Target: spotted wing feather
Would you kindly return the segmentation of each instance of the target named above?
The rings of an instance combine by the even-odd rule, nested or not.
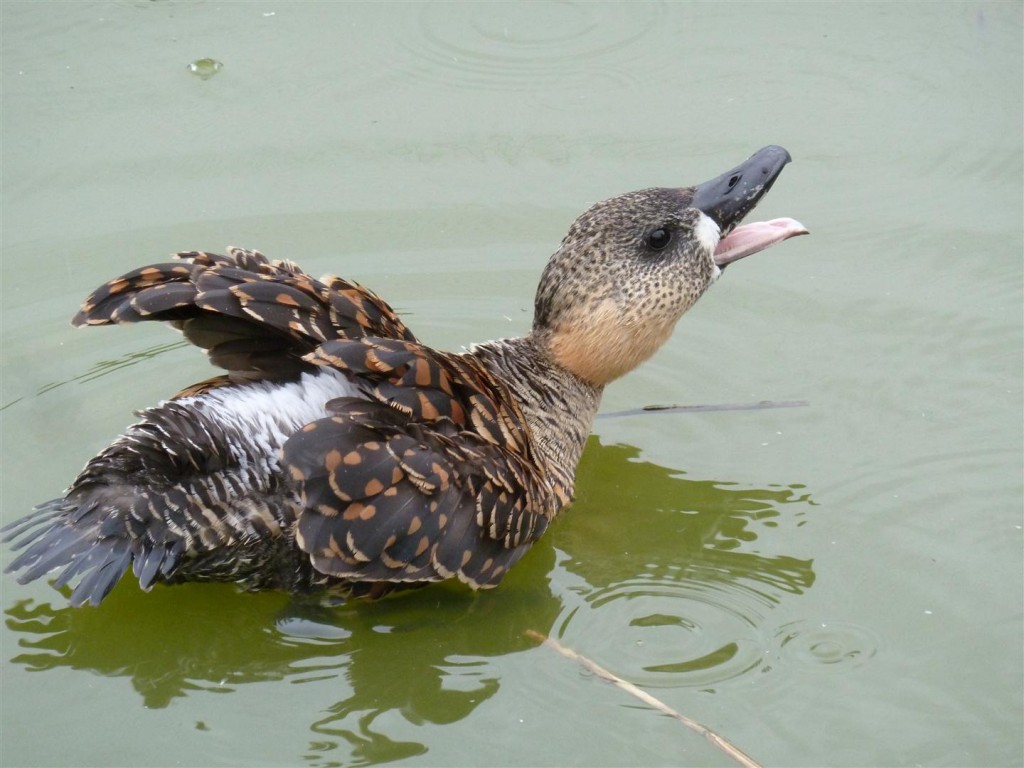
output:
[[[188,285],[193,272],[192,265],[177,262],[155,264],[133,270],[100,286],[86,299],[81,309],[72,320],[72,325],[100,325],[136,321],[145,315],[131,307],[133,297],[155,289],[154,293],[158,296],[172,285],[179,291],[181,284]],[[122,320],[122,315],[131,319]]]
[[[549,520],[538,500],[536,478],[521,460],[471,432],[462,431],[448,418],[425,427],[392,407],[345,397],[332,403],[333,416],[312,423],[285,443],[282,462],[300,489],[301,506],[296,539],[319,572],[356,582],[416,582],[440,580],[456,576],[475,587],[493,587],[544,530]],[[518,516],[523,521],[517,525],[506,524]]]
[[[206,350],[214,364],[248,378],[287,378],[311,367],[300,359],[326,340],[371,336],[415,341],[415,337],[386,302],[356,283],[332,276],[317,281],[289,261],[270,261],[260,252],[234,248],[226,256],[198,251],[175,254],[175,261],[155,264],[132,271],[101,286],[88,297],[72,321],[74,325],[101,325],[156,320],[173,323],[192,342]]]
[[[519,491],[545,481],[537,476],[524,419],[509,391],[472,357],[443,354],[417,343],[390,339],[365,338],[327,342],[305,359],[348,373],[367,397],[403,414],[410,425],[427,424],[436,432],[441,424],[450,424],[453,435],[445,435],[445,441],[462,440],[457,451],[448,446],[445,452],[450,461],[461,456],[464,461],[454,464],[455,476],[474,500],[479,535],[512,548],[537,537],[557,510],[559,494],[524,494]],[[548,508],[535,500],[547,499]]]
[[[334,368],[350,375],[369,398],[389,405],[403,412],[412,420],[426,423],[448,418],[459,428],[474,431],[487,441],[525,459],[530,453],[525,420],[505,386],[472,357],[442,353],[413,341],[366,337],[358,339],[335,340],[323,344],[305,358],[309,362]]]

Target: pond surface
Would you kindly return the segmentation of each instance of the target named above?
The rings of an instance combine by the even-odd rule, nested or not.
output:
[[[784,144],[795,157],[757,215],[798,217],[813,233],[731,267],[650,363],[610,388],[578,473],[577,501],[497,590],[477,595],[445,585],[374,604],[324,605],[275,593],[243,594],[228,585],[158,588],[145,595],[127,578],[100,608],[73,609],[50,585],[2,579],[1,763],[6,766],[337,765],[733,765],[712,744],[526,636],[529,629],[549,635],[717,732],[765,765],[1022,765],[1022,632],[1022,367],[1022,5],[1018,2],[863,4],[412,4],[128,2],[2,4],[2,523],[59,492],[142,408],[212,373],[203,357],[160,326],[73,331],[67,322],[87,292],[109,278],[177,250],[242,245],[361,281],[390,300],[424,341],[445,348],[527,331],[537,277],[571,221],[593,201],[639,187],[694,184],[729,169],[764,144]],[[649,404],[748,405],[768,401],[793,407],[617,415]]]

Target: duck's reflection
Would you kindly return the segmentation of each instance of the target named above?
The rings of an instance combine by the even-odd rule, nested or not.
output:
[[[587,452],[577,472],[580,495],[572,516],[566,516],[557,529],[557,546],[565,551],[554,572],[561,573],[563,610],[555,630],[568,645],[601,658],[612,670],[636,684],[651,687],[695,687],[706,690],[746,673],[770,668],[776,624],[769,615],[786,595],[799,595],[814,584],[813,560],[777,553],[783,546],[792,546],[793,530],[803,524],[814,503],[802,486],[751,488],[720,482],[684,479],[677,472],[637,459],[639,451],[626,445],[611,445]]]
[[[781,525],[790,528],[802,526],[813,503],[807,488],[797,485],[751,488],[727,482],[686,479],[677,471],[639,460],[639,450],[627,445],[600,446],[593,437],[577,471],[578,502],[561,523],[559,547],[570,553],[569,569],[583,576],[591,585],[607,585],[627,574],[650,570],[753,585],[799,594],[814,584],[812,561],[779,554],[769,554],[753,543]]]
[[[278,692],[294,708],[296,700],[309,702],[310,737],[300,756],[311,764],[336,761],[358,765],[407,758],[427,751],[428,746],[394,733],[394,714],[410,725],[461,721],[498,692],[502,681],[493,659],[534,647],[524,634],[526,629],[573,638],[574,632],[621,636],[684,622],[705,623],[707,649],[693,648],[686,658],[647,658],[627,642],[637,656],[635,667],[627,657],[618,661],[643,684],[664,684],[666,675],[696,675],[695,684],[721,679],[744,671],[742,641],[716,630],[697,610],[679,608],[681,595],[692,605],[712,605],[738,616],[740,624],[756,625],[777,601],[806,590],[815,580],[810,560],[772,553],[777,538],[767,534],[774,527],[790,532],[801,523],[812,502],[800,488],[751,489],[683,478],[675,471],[637,460],[638,451],[625,446],[602,446],[593,438],[579,470],[579,501],[494,592],[470,594],[458,587],[436,586],[381,601],[325,607],[321,602],[294,600],[278,593],[240,594],[228,585],[186,585],[143,593],[127,578],[98,609],[80,609],[22,600],[6,610],[8,629],[17,635],[19,649],[10,661],[34,671],[68,668],[129,678],[147,708],[161,708],[195,692],[228,692],[251,683],[312,684],[307,699],[291,690]],[[329,681],[335,702],[323,707],[324,680]],[[625,619],[614,612],[630,605]]]

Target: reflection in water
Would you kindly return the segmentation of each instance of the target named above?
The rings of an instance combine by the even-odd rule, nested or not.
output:
[[[193,691],[230,692],[241,684],[278,680],[286,676],[291,665],[315,655],[311,649],[283,643],[265,627],[267,601],[260,596],[240,596],[233,588],[222,585],[155,590],[151,595],[144,594],[131,584],[122,585],[111,596],[109,609],[81,610],[65,607],[63,599],[58,598],[59,607],[21,600],[6,611],[8,628],[25,635],[18,641],[22,651],[10,660],[35,671],[64,667],[129,678],[147,708],[161,708]],[[325,648],[317,648],[314,653],[325,667],[339,664]]]
[[[365,765],[407,758],[427,751],[424,744],[391,738],[376,721],[394,713],[413,725],[458,722],[498,691],[500,680],[486,659],[535,647],[523,633],[529,627],[551,628],[561,605],[546,587],[545,574],[553,568],[553,549],[543,549],[499,591],[476,594],[443,585],[403,594],[375,603],[358,602],[331,607],[316,601],[291,600],[281,593],[243,594],[228,585],[190,584],[143,593],[127,579],[97,608],[76,609],[24,600],[6,610],[7,627],[19,637],[20,651],[10,660],[38,673],[65,667],[129,679],[147,708],[163,708],[196,693],[229,693],[248,683],[272,684],[267,693],[292,708],[308,702],[309,741],[302,758],[312,765],[333,763],[341,749],[346,765]],[[346,691],[346,696],[324,707],[322,687],[304,688],[328,680],[331,692]],[[286,683],[304,687],[299,693],[276,686]]]
[[[635,683],[647,687],[711,686],[770,665],[774,633],[767,614],[786,594],[800,595],[814,583],[812,561],[785,555],[768,555],[754,545],[758,537],[782,524],[799,525],[813,503],[802,486],[755,490],[722,483],[686,480],[675,471],[637,460],[637,450],[627,446],[609,446],[586,454],[579,470],[580,500],[560,540],[569,554],[560,562],[573,580],[557,630],[560,640],[578,649],[587,648],[600,659],[615,659],[611,670]],[[585,551],[585,559],[572,554]]]
[[[834,640],[793,626],[783,632],[772,627],[767,614],[786,595],[799,595],[814,583],[811,561],[766,552],[772,528],[798,526],[812,503],[800,487],[756,489],[683,479],[675,471],[637,460],[637,450],[624,446],[602,446],[593,438],[579,470],[580,500],[495,591],[471,594],[456,586],[439,585],[377,602],[328,606],[317,600],[300,601],[278,593],[240,594],[229,585],[187,585],[142,593],[128,579],[97,609],[73,609],[21,600],[6,610],[8,627],[19,636],[19,651],[10,661],[37,672],[65,668],[130,679],[146,707],[163,708],[200,693],[227,693],[258,682],[291,710],[305,705],[310,734],[299,756],[312,766],[339,763],[362,765],[410,758],[427,752],[427,746],[396,732],[396,719],[410,725],[453,723],[463,719],[498,692],[502,681],[495,658],[535,648],[524,632],[529,629],[553,635],[640,686],[711,686],[765,666],[765,647],[780,644],[787,655],[798,650],[805,635],[825,654]]]
[[[442,587],[371,605],[357,604],[335,609],[314,609],[314,621],[321,626],[344,626],[353,632],[348,641],[345,677],[353,693],[326,708],[309,726],[316,736],[304,758],[312,764],[339,759],[328,754],[342,748],[351,755],[344,763],[370,764],[402,759],[425,753],[428,747],[418,742],[397,740],[385,734],[385,724],[394,713],[413,725],[452,723],[461,720],[499,691],[500,677],[487,659],[532,648],[534,644],[523,635],[523,629],[534,624],[550,627],[561,606],[544,585],[544,573],[553,566],[549,551],[541,568],[527,569],[526,586],[515,591],[507,605],[501,600],[501,590],[473,596]]]

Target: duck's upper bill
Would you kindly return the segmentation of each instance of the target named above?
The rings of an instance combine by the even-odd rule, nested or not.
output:
[[[786,149],[777,145],[770,145],[759,150],[738,166],[693,188],[691,205],[700,210],[718,225],[721,236],[714,253],[715,264],[722,267],[794,236],[808,234],[808,230],[794,219],[784,218],[738,226],[740,222],[768,192],[791,157]]]

